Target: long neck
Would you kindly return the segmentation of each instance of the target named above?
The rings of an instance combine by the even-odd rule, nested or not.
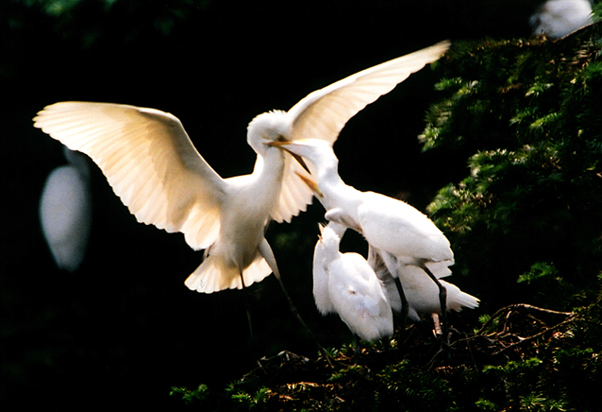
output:
[[[361,202],[360,198],[361,192],[353,187],[348,185],[343,181],[338,173],[338,168],[336,163],[318,169],[318,185],[323,197],[318,198],[327,211],[336,208],[341,208],[352,220],[357,222],[357,208]]]
[[[257,154],[257,158],[252,175],[256,178],[255,181],[267,191],[275,190],[279,193],[281,188],[284,171],[284,155],[282,151],[275,148],[270,148],[263,155]]]

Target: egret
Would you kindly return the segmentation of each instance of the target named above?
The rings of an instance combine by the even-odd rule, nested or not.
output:
[[[329,279],[325,262],[326,254],[325,247],[322,241],[323,239],[324,226],[320,225],[320,236],[314,248],[314,251],[312,263],[312,290],[315,304],[319,312],[324,316],[336,313],[336,310],[330,297],[328,286]],[[328,231],[333,232],[331,227]],[[332,225],[336,225],[336,223],[331,223]]]
[[[445,321],[446,311],[446,289],[437,278],[448,276],[451,272],[448,267],[454,263],[454,257],[448,240],[429,218],[405,202],[374,192],[362,192],[344,183],[338,173],[338,160],[330,143],[322,140],[314,139],[304,139],[293,141],[278,141],[271,144],[310,161],[317,170],[317,183],[304,175],[304,180],[314,191],[326,210],[325,218],[355,230],[364,236],[371,248],[379,254],[390,273],[399,279],[399,272],[406,266],[416,266],[429,276],[439,289],[440,311]],[[405,293],[398,283],[400,296]]]
[[[542,4],[530,18],[529,22],[533,30],[533,34],[545,34],[554,39],[563,37],[583,27],[592,23],[592,7],[589,0],[548,0]]]
[[[56,264],[60,269],[72,272],[76,270],[84,259],[91,225],[91,197],[89,187],[89,169],[86,157],[81,153],[69,150],[65,146],[64,154],[69,164],[55,169],[50,173],[45,183],[40,200],[39,215],[43,234]]]
[[[172,115],[158,110],[109,103],[63,102],[48,106],[35,117],[35,125],[70,148],[87,154],[98,165],[117,195],[140,222],[154,225],[169,232],[182,232],[187,243],[195,250],[205,249],[205,260],[185,281],[190,289],[208,293],[230,288],[239,288],[261,280],[277,269],[272,252],[262,233],[271,213],[280,220],[289,219],[309,202],[308,191],[295,178],[287,177],[287,187],[280,190],[286,166],[302,174],[302,168],[264,143],[285,133],[280,113],[266,114],[256,117],[249,125],[248,142],[258,155],[253,174],[222,179],[196,151],[179,120]]]
[[[411,74],[440,57],[450,46],[447,41],[435,45],[367,69],[309,94],[288,111],[273,111],[258,115],[248,126],[247,141],[257,156],[252,174],[222,179],[209,165],[195,148],[179,120],[171,114],[154,109],[107,103],[61,102],[46,107],[34,118],[35,126],[73,150],[79,150],[91,157],[104,173],[113,189],[139,222],[153,225],[168,232],[182,232],[186,241],[195,250],[205,249],[204,261],[184,282],[190,289],[208,293],[230,288],[240,288],[262,280],[272,272],[280,279],[274,255],[264,235],[265,226],[272,219],[278,222],[289,221],[312,201],[313,194],[300,178],[309,177],[300,164],[267,144],[274,141],[303,139],[311,136],[333,142],[346,122],[364,107],[392,89]]]
[[[313,274],[313,292],[317,308],[322,314],[337,313],[341,319],[348,327],[353,335],[365,341],[370,341],[387,338],[393,335],[394,330],[392,310],[381,284],[373,270],[363,256],[354,252],[343,253],[339,251],[340,238],[332,228],[333,223],[325,227],[320,226],[321,234],[314,251]],[[360,349],[356,344],[356,353]]]

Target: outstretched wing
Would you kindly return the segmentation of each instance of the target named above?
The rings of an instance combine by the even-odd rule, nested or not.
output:
[[[34,117],[35,126],[70,148],[87,154],[101,169],[115,192],[139,222],[154,225],[169,232],[184,232],[187,243],[194,249],[205,249],[215,241],[219,232],[220,202],[226,189],[224,181],[206,162],[194,147],[180,121],[175,116],[158,110],[117,104],[81,102],[61,102],[46,107]]]
[[[313,138],[322,139],[334,144],[346,122],[369,104],[386,94],[411,75],[437,59],[448,50],[451,43],[444,41],[432,46],[378,65],[357,73],[309,94],[290,109],[287,113],[290,117],[293,125],[291,140]],[[306,205],[310,203],[313,195],[297,175],[297,173],[308,175],[296,162],[288,162],[285,166],[282,190],[278,210],[272,214],[276,221],[288,220],[300,210],[305,210]],[[313,165],[308,164],[310,171],[314,174]],[[289,194],[295,192],[295,197]]]
[[[291,140],[311,138],[319,138],[333,143],[337,138],[341,130],[347,121],[369,104],[386,94],[411,75],[421,69],[426,65],[438,59],[451,46],[447,40],[437,44],[364,70],[311,93],[291,108],[288,112],[293,119],[293,133]]]

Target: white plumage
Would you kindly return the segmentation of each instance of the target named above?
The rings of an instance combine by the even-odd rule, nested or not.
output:
[[[317,168],[317,186],[313,188],[326,210],[326,219],[357,231],[365,237],[373,253],[377,253],[391,275],[399,278],[403,285],[403,273],[410,267],[419,268],[425,278],[430,271],[434,278],[424,280],[441,283],[436,279],[452,274],[448,267],[454,263],[454,257],[448,240],[428,217],[404,202],[373,192],[362,192],[344,183],[338,174],[338,160],[330,143],[315,139],[308,139],[288,142],[279,142],[274,144],[307,159]],[[440,285],[441,311],[446,314],[444,294],[446,290]],[[316,184],[310,179],[304,179],[310,186]]]
[[[330,227],[321,228],[321,236],[315,248],[313,270],[313,291],[316,305],[322,314],[337,313],[341,319],[355,335],[366,341],[371,341],[392,336],[394,331],[392,311],[381,284],[376,275],[366,260],[359,254],[351,252],[347,253],[340,253],[339,248],[340,237]]]
[[[439,302],[439,290],[436,284],[426,277],[420,268],[413,266],[405,266],[400,272],[400,277],[409,305],[409,309],[408,318],[415,322],[420,321],[420,315],[430,315],[434,313],[441,315],[441,308]],[[461,291],[457,286],[441,279],[440,282],[447,291],[447,310],[461,311],[463,307],[472,308],[476,308],[479,304],[479,300],[473,296]]]
[[[312,137],[334,142],[345,123],[364,107],[392,89],[411,74],[437,58],[449,47],[445,42],[360,72],[306,96],[287,112],[276,111],[259,115],[248,125],[247,142],[258,154],[252,174],[223,179],[209,166],[195,148],[179,120],[173,115],[154,109],[107,103],[63,102],[48,106],[35,117],[35,126],[72,149],[84,152],[99,166],[117,195],[140,222],[154,225],[169,232],[181,232],[194,250],[205,249],[205,260],[184,282],[190,289],[208,293],[230,288],[239,288],[261,280],[273,272],[278,274],[277,265],[270,247],[264,236],[264,229],[269,220],[288,221],[311,202],[312,192],[298,176],[309,176],[298,163],[267,143],[282,140],[294,140]]]
[[[89,186],[89,172],[84,155],[64,148],[64,154],[70,164],[54,169],[48,176],[41,196],[39,212],[42,232],[57,266],[61,269],[72,272],[79,267],[84,258],[88,241],[91,224],[91,198]]]
[[[328,287],[329,279],[326,264],[326,251],[322,239],[324,230],[322,226],[320,226],[320,238],[316,243],[314,250],[312,265],[312,278],[313,282],[312,289],[315,303],[318,310],[323,316],[330,314],[337,313],[330,297],[329,286]],[[332,233],[332,228],[327,230]]]
[[[439,298],[439,290],[436,284],[430,279],[424,275],[424,271],[418,267],[410,265],[404,265],[398,268],[398,275],[408,302],[408,318],[414,322],[420,321],[422,316],[429,316],[435,313],[441,315],[441,308]],[[401,313],[402,303],[394,279],[378,255],[374,250],[370,248],[368,262],[383,285],[388,300],[393,310]],[[479,304],[479,299],[462,291],[455,285],[443,280],[438,280],[446,290],[446,305],[447,311],[460,311],[464,308],[476,308]]]

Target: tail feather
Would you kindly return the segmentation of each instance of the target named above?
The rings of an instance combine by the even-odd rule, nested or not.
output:
[[[216,255],[209,255],[202,263],[186,280],[185,284],[189,289],[197,291],[201,293],[211,293],[229,289],[242,289],[242,283],[239,269],[234,266],[226,266],[222,259]],[[258,254],[255,259],[243,272],[245,286],[261,281],[273,272],[265,260]]]
[[[399,276],[407,298],[410,308],[414,310],[417,314],[428,315],[435,313],[441,314],[439,299],[439,290],[435,283],[427,276],[421,268],[409,265],[400,267]],[[440,279],[439,281],[445,288],[447,292],[447,300],[446,302],[447,310],[461,311],[464,307],[469,308],[476,308],[479,304],[479,299],[462,291],[458,286]]]
[[[462,291],[456,286],[444,281],[440,281],[446,288],[448,293],[447,298],[447,304],[448,310],[461,311],[464,307],[468,308],[473,309],[479,306],[480,300],[477,298]]]

